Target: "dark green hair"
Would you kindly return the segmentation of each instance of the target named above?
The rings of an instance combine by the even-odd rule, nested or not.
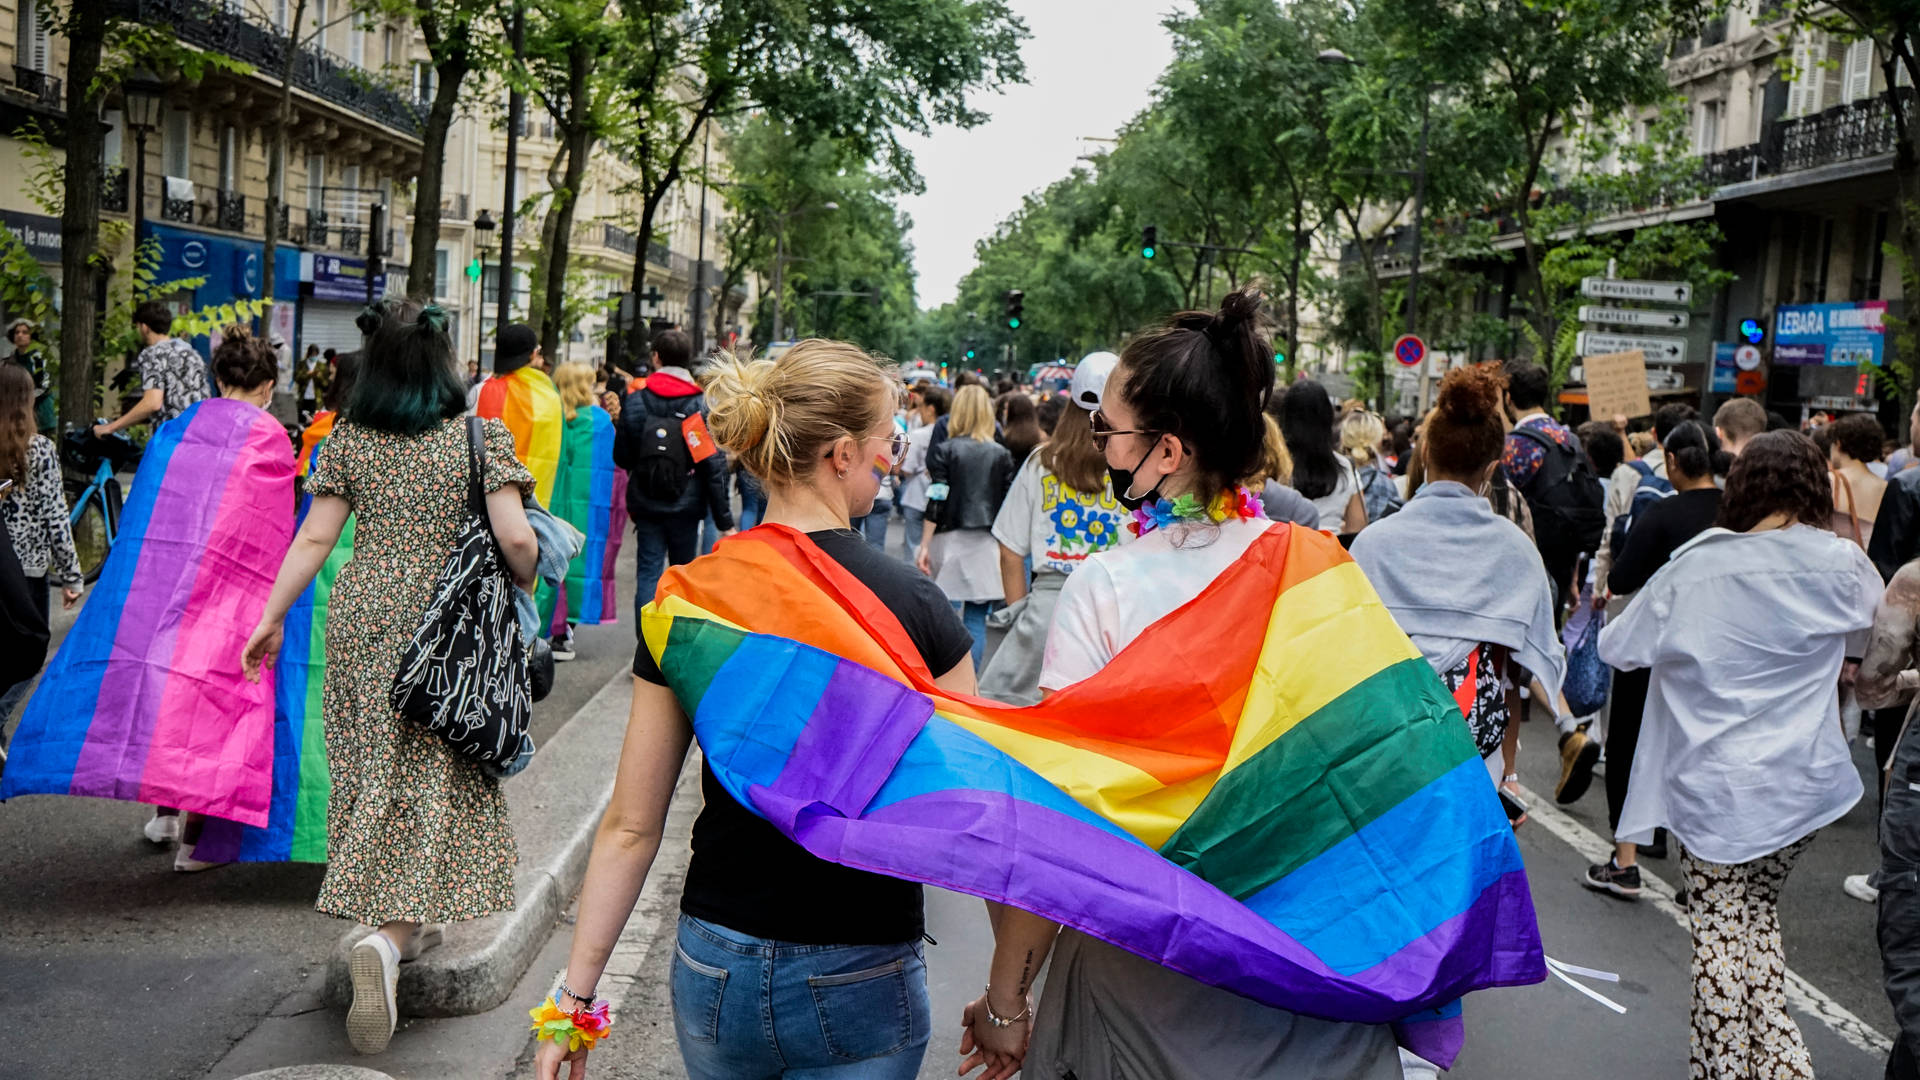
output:
[[[362,329],[379,319],[368,335],[357,379],[343,406],[342,420],[359,425],[404,436],[419,435],[466,410],[465,380],[456,367],[446,330],[447,316],[438,306],[391,298],[371,308],[361,316]]]

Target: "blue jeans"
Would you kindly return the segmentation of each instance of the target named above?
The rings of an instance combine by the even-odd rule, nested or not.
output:
[[[925,515],[924,509],[917,509],[902,506],[902,515],[905,531],[905,556],[908,563],[913,563],[917,558]]]
[[[689,1080],[913,1080],[918,1074],[930,1035],[930,1003],[920,942],[870,946],[789,944],[758,938],[682,914],[680,918],[670,980],[675,1032]]]
[[[853,521],[854,528],[863,533],[869,544],[884,553],[892,508],[892,502],[884,500],[876,500],[869,514]]]
[[[766,514],[767,500],[763,494],[758,497],[743,498],[742,507],[737,523],[739,530],[745,531],[757,525]]]
[[[632,518],[635,529],[636,572],[635,623],[636,636],[640,634],[640,610],[653,600],[659,581],[667,566],[688,563],[697,556],[702,522],[700,518],[665,518],[636,516]]]
[[[719,537],[719,531],[713,516],[709,512],[701,524],[699,554],[705,555],[711,552]]]
[[[992,602],[950,601],[956,613],[960,615],[973,640],[972,655],[973,664],[976,674],[981,670],[986,640],[987,618],[994,606]]]

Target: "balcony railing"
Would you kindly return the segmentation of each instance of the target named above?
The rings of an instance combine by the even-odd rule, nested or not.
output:
[[[466,193],[443,195],[440,208],[442,220],[465,221],[471,220],[470,205],[470,195]]]
[[[61,79],[29,67],[15,64],[14,69],[14,86],[35,99],[37,103],[47,108],[56,110],[64,108]]]
[[[168,196],[163,189],[161,204],[161,216],[163,220],[192,224],[195,216],[195,204],[192,198],[179,199]]]
[[[670,251],[666,244],[657,240],[649,240],[647,247],[647,259],[651,262],[661,266],[669,266],[671,259]]]
[[[103,211],[125,213],[129,208],[129,173],[127,167],[105,166],[102,174],[101,207]]]
[[[309,207],[305,214],[305,224],[298,242],[306,247],[313,248],[326,246],[329,219],[324,210]]]
[[[338,240],[337,248],[344,251],[355,252],[359,251],[364,244],[365,234],[363,226],[355,224],[351,225],[344,224],[337,229]]]
[[[241,232],[246,230],[246,197],[238,192],[218,189],[215,193],[214,217],[213,223],[216,227],[230,231]]]
[[[111,14],[147,25],[168,26],[181,42],[251,64],[262,74],[276,78],[284,69],[291,42],[280,32],[247,18],[239,9],[211,0],[106,0]],[[417,138],[426,112],[406,94],[373,84],[363,70],[349,62],[317,50],[302,49],[292,68],[295,87]]]
[[[604,227],[604,243],[606,247],[630,255],[637,251],[637,237],[624,228],[607,223]]]

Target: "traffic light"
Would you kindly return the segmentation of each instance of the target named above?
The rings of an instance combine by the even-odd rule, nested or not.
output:
[[[1283,349],[1276,348],[1274,354],[1274,361],[1276,365],[1284,365],[1287,360]]]
[[[1007,291],[1004,295],[1006,324],[1008,328],[1017,330],[1021,326],[1024,301],[1024,290],[1015,289]]]
[[[966,359],[971,361],[976,358],[976,351],[974,343],[970,341],[966,344],[965,353]]]
[[[1743,340],[1750,344],[1759,345],[1764,342],[1766,335],[1766,330],[1763,323],[1753,318],[1742,319],[1740,326],[1740,333]]]
[[[1141,253],[1144,259],[1150,260],[1155,258],[1157,249],[1157,226],[1149,225],[1143,228],[1143,235]]]

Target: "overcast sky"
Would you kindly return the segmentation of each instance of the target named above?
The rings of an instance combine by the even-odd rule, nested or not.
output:
[[[1159,23],[1164,14],[1178,6],[1177,0],[1013,0],[1011,7],[1024,18],[1032,35],[1022,48],[1029,81],[998,96],[979,96],[977,106],[992,115],[988,122],[970,130],[937,128],[931,137],[908,140],[925,183],[925,194],[901,200],[911,219],[920,306],[932,309],[953,299],[961,277],[974,264],[973,245],[1016,209],[1022,197],[1068,174],[1080,156],[1104,145],[1082,141],[1087,137],[1107,138],[1148,103],[1151,86],[1171,58],[1170,43]]]

